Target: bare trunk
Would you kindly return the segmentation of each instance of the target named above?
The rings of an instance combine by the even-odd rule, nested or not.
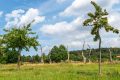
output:
[[[85,42],[84,40],[84,42],[82,52],[83,62],[86,63],[86,57],[84,56],[84,52],[83,49],[84,51]]]
[[[52,63],[51,58],[51,54],[49,50],[49,63],[51,64]]]
[[[18,52],[18,65],[17,66],[18,70],[20,70],[21,62],[21,49],[19,49]]]
[[[99,35],[99,75],[101,75],[101,37]]]
[[[70,61],[70,57],[68,49],[68,45],[67,48],[67,54],[68,56],[67,61],[69,62]]]
[[[109,50],[109,54],[110,62],[112,62],[112,54],[110,48]]]
[[[86,63],[86,57],[84,55],[83,50],[82,52],[83,62]]]
[[[42,46],[40,46],[41,50],[41,63],[44,63],[43,57]]]
[[[69,50],[68,53],[68,63],[70,61],[69,57],[70,55],[69,54]]]
[[[89,60],[88,58],[90,64],[91,61],[91,51],[92,51],[89,45],[88,44],[89,50]]]
[[[90,48],[89,55],[89,64],[91,61],[91,50]]]

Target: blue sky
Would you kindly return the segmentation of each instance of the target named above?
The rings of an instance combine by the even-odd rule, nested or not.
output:
[[[87,18],[86,14],[91,11],[94,11],[94,9],[92,5],[90,4],[90,0],[0,0],[0,34],[2,34],[4,33],[2,29],[4,28],[19,27],[25,25],[26,25],[34,19],[35,21],[32,26],[33,31],[37,32],[37,33],[39,36],[39,41],[43,47],[44,52],[46,52],[46,53],[55,45],[57,45],[64,44],[64,45],[69,47],[69,50],[74,50],[81,49],[82,47],[83,42],[85,39],[86,43],[85,48],[88,48],[87,44],[88,44],[93,48],[97,48],[98,46],[98,42],[94,42],[93,40],[93,36],[90,35],[90,27],[82,27],[82,22]],[[118,29],[120,29],[120,4],[120,0],[91,0],[96,2],[109,12],[109,23],[113,26]],[[102,47],[120,47],[119,36],[120,35],[113,34],[110,32],[106,33],[103,28],[101,31],[102,39]],[[25,52],[24,50],[22,54],[29,55],[40,54],[40,51],[36,52],[32,49],[31,48],[30,52]]]

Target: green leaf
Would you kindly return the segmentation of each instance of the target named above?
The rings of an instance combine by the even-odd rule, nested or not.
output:
[[[88,15],[89,17],[94,18],[95,17],[93,13],[88,13]]]

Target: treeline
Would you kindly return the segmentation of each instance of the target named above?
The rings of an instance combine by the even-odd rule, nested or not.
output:
[[[74,61],[73,62],[77,61],[84,62],[84,58],[87,60],[85,60],[86,64],[88,62],[98,62],[99,54],[99,49],[93,49],[89,50],[91,49],[82,50],[68,51],[66,47],[63,45],[59,45],[61,46],[54,46],[47,55],[44,53],[40,56],[41,53],[36,55],[30,56],[31,55],[27,56],[23,55],[21,56],[21,60],[22,62],[37,63],[42,63],[42,59],[44,63],[54,63],[63,62],[67,62],[69,58],[69,62],[70,61]],[[112,59],[113,60],[115,61],[118,60],[116,61],[120,60],[120,58],[118,58],[116,57],[120,55],[120,48],[103,48],[101,49],[102,53],[102,62],[111,61],[111,57]],[[18,53],[14,51],[15,52],[11,51],[7,51],[3,56],[1,53],[0,58],[0,63],[16,63],[18,59]],[[69,57],[68,56],[69,53]],[[83,56],[84,54],[84,57]]]
[[[102,59],[102,62],[106,61],[110,61],[112,57],[112,60],[120,60],[120,58],[118,58],[116,57],[120,55],[120,48],[101,48],[102,55],[101,53],[102,57],[101,55]],[[87,50],[83,50],[84,54],[84,57],[86,57],[86,62],[89,62],[89,58],[91,62],[98,62],[99,54],[99,49],[91,49],[91,53],[89,55],[90,49],[85,49]],[[75,61],[83,61],[82,52],[82,50],[77,50],[75,51],[70,51],[70,60]],[[110,55],[111,52],[111,57]]]

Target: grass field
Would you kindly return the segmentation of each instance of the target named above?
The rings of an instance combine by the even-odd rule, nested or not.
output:
[[[0,80],[120,80],[120,64],[102,64],[103,67],[102,68],[103,73],[101,77],[99,77],[97,71],[98,73],[98,65],[96,64],[68,64],[62,63],[60,64],[42,64],[44,65],[40,64],[25,64],[21,66],[21,70],[17,70],[15,64],[1,65],[0,66]]]

